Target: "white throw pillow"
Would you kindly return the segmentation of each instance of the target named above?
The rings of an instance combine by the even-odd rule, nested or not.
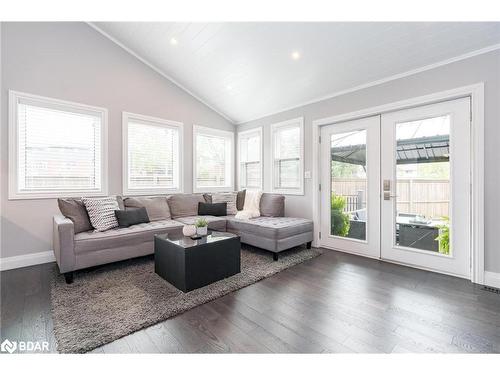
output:
[[[119,206],[116,197],[93,198],[89,198],[83,197],[82,200],[85,206],[89,216],[90,221],[96,232],[100,232],[117,227],[118,227],[118,223],[115,214],[114,210],[119,210]]]
[[[258,217],[260,216],[260,202],[263,192],[260,190],[247,190],[246,192],[243,210],[238,212],[235,217],[238,219],[248,219]]]
[[[227,215],[235,215],[237,212],[236,201],[237,197],[237,193],[235,192],[230,192],[226,193],[218,193],[212,194],[212,203],[227,203]]]

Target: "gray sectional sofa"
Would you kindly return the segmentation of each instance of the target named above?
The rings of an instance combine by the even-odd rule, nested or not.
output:
[[[56,215],[53,219],[53,246],[55,257],[61,273],[65,274],[67,282],[72,282],[73,271],[99,265],[147,255],[154,253],[154,235],[161,233],[181,233],[184,225],[193,223],[199,217],[205,218],[208,222],[208,229],[234,233],[241,237],[241,242],[273,252],[274,261],[280,252],[305,243],[309,249],[313,238],[313,222],[307,219],[284,217],[284,196],[264,193],[261,200],[261,217],[246,220],[235,219],[234,215],[220,216],[197,216],[198,202],[210,201],[211,197],[206,194],[180,194],[158,197],[132,197],[123,199],[123,203],[119,201],[120,208],[144,206],[148,212],[151,222],[134,225],[127,228],[117,228],[101,232],[91,230],[75,233],[75,221],[62,215]]]

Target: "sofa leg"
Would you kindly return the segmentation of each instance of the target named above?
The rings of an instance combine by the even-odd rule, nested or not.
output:
[[[306,247],[307,249],[311,249],[312,245],[312,241],[306,243]]]
[[[65,280],[67,284],[69,284],[73,283],[74,275],[74,274],[71,270],[71,272],[64,273]]]
[[[273,260],[276,261],[278,260],[279,256],[279,254],[275,252],[274,254],[273,252]]]

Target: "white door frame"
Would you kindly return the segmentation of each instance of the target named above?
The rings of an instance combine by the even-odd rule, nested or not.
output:
[[[320,227],[320,193],[319,189],[320,177],[320,147],[319,143],[320,127],[337,123],[409,108],[465,97],[471,97],[471,122],[472,178],[472,197],[471,258],[471,281],[480,284],[484,284],[484,82],[480,83],[404,100],[325,118],[314,120],[312,124],[312,138],[313,206],[314,236],[313,242],[314,246],[321,246],[321,241],[319,237]]]

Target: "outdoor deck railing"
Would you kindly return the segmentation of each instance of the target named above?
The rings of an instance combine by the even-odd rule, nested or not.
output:
[[[449,209],[450,195],[449,180],[441,179],[398,179],[397,184],[397,208],[398,212],[406,212],[417,213],[424,216],[437,218],[445,216],[449,216]],[[346,198],[345,212],[351,212],[366,207],[366,193],[367,187],[365,179],[339,179],[337,178],[332,181],[332,191]],[[359,191],[364,193],[362,201],[359,198]]]

